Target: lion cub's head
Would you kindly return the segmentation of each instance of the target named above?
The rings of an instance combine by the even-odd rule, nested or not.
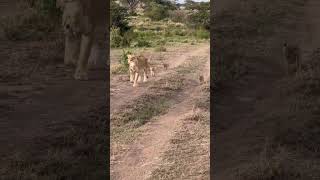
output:
[[[136,67],[136,61],[137,57],[135,55],[129,54],[128,56],[127,54],[128,65],[129,63],[129,68],[130,70],[134,70]]]

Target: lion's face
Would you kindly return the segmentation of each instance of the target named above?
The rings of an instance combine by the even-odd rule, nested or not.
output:
[[[133,55],[130,54],[127,56],[128,60],[128,64],[130,65],[133,64],[131,65],[135,64],[136,57]]]
[[[64,31],[66,35],[79,36],[81,32],[81,18],[83,17],[83,13],[81,3],[78,1],[73,1],[69,2],[65,2],[64,7],[63,15],[62,20]]]

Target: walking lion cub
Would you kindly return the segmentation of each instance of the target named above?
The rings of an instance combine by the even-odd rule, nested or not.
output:
[[[128,58],[129,70],[130,78],[130,82],[133,82],[133,87],[136,87],[137,85],[137,81],[142,79],[141,78],[142,72],[144,78],[143,82],[146,82],[148,77],[147,74],[148,71],[150,71],[151,76],[155,76],[154,69],[154,68],[150,66],[150,65],[148,60],[149,59],[142,55],[134,55],[130,54],[126,57]]]

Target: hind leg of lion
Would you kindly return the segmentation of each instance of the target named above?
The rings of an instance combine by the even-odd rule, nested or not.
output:
[[[77,63],[76,71],[74,75],[74,78],[77,80],[88,80],[88,74],[87,69],[88,63],[88,59],[90,55],[91,49],[91,47],[93,39],[92,35],[82,35],[81,42],[80,50],[79,59]]]
[[[76,65],[77,61],[79,57],[80,45],[80,39],[78,38],[74,38],[67,36],[65,39],[65,50],[64,63],[67,65]]]

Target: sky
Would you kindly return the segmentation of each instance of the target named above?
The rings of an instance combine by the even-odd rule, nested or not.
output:
[[[194,0],[192,1],[201,2],[207,2],[211,0]],[[178,0],[179,3],[182,3],[186,0]]]

